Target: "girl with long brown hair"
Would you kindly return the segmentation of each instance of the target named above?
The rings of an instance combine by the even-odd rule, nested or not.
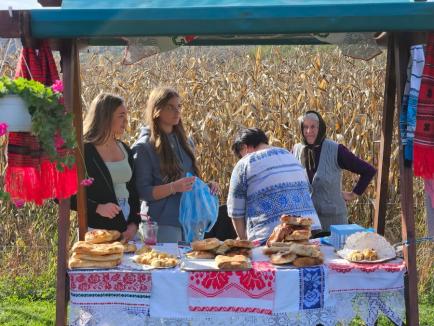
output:
[[[133,172],[133,157],[130,148],[117,138],[125,131],[127,120],[127,110],[121,97],[107,93],[100,93],[92,102],[84,121],[84,159],[88,176],[93,179],[93,183],[86,188],[88,226],[92,228],[115,230],[122,232],[125,241],[133,239],[137,231],[140,222],[139,213],[140,205],[135,186],[135,180]],[[74,195],[71,201],[72,208],[76,207],[76,199]]]
[[[182,193],[191,190],[195,177],[199,175],[199,171],[193,151],[192,143],[188,139],[181,118],[181,98],[175,89],[168,87],[157,87],[151,93],[147,101],[146,114],[146,127],[143,127],[139,138],[132,148],[134,153],[137,189],[141,200],[145,201],[149,209],[148,213],[158,224],[158,242],[176,242],[182,240],[182,229],[178,220],[180,200]],[[214,193],[217,189],[217,185],[212,182],[211,187]],[[193,177],[184,177],[188,172],[194,175]]]

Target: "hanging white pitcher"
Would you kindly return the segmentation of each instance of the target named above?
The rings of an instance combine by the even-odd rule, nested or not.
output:
[[[31,116],[28,110],[28,106],[26,102],[19,96],[15,95],[7,95],[0,98],[0,122],[4,122],[8,124],[8,131],[13,132],[29,132],[31,129]]]

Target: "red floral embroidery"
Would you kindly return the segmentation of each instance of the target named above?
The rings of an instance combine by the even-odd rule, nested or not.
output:
[[[271,313],[274,302],[275,290],[275,269],[269,264],[256,265],[252,262],[253,268],[247,271],[225,272],[195,272],[189,273],[189,285],[188,290],[189,310],[198,312],[203,311],[226,312],[224,311],[241,312]],[[250,300],[251,309],[249,308],[233,306],[223,306],[222,303],[227,304],[225,299]],[[205,299],[205,301],[200,300]]]
[[[126,284],[133,284],[135,282],[136,278],[137,277],[133,274],[130,273],[126,274],[125,274],[123,278],[123,282]]]
[[[124,291],[126,288],[125,284],[124,284],[120,282],[116,284],[114,288],[117,291]]]
[[[103,272],[103,273],[96,271],[91,273],[87,272],[74,271],[69,273],[70,279],[70,287],[72,291],[121,291],[146,293],[151,291],[152,285],[152,278],[150,272]]]
[[[376,271],[381,270],[388,272],[397,272],[402,271],[405,267],[404,263],[384,263],[372,264],[350,263],[327,263],[328,268],[334,271],[341,273],[346,273],[350,272],[354,270],[357,271],[361,271],[367,273],[371,273]]]
[[[88,278],[88,282],[91,283],[95,284],[99,282],[100,280],[100,276],[96,274],[91,274]]]
[[[229,277],[233,273],[229,272],[209,272],[208,274],[207,272],[201,283],[207,289],[211,287],[214,289],[222,289],[227,283],[228,285]]]
[[[256,288],[259,289],[263,289],[266,285],[262,273],[258,271],[258,272],[252,270],[244,272],[239,272],[235,273],[239,276],[240,282],[240,284],[244,286],[247,290],[252,290]]]

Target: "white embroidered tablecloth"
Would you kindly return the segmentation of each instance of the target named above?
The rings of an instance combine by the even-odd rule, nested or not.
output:
[[[212,309],[220,305],[236,307],[240,305],[230,285],[236,282],[236,278],[216,282],[209,279],[217,274],[204,274],[199,278],[204,286],[198,286],[198,291],[211,298],[201,297],[189,290],[189,278],[195,274],[176,269],[156,270],[121,270],[127,266],[111,270],[70,271],[71,288],[70,325],[204,325],[287,325],[291,324],[304,325],[335,325],[338,321],[345,325],[358,315],[368,325],[374,325],[379,314],[384,314],[397,324],[401,324],[405,316],[404,281],[405,266],[402,260],[379,264],[353,264],[337,257],[332,248],[324,246],[320,248],[325,254],[325,264],[317,267],[296,269],[277,269],[260,274],[256,266],[253,273],[238,275],[245,277],[237,288],[249,294],[262,293],[257,297],[266,304],[267,309],[259,310],[253,294],[245,297],[242,309]],[[257,247],[253,255],[253,260],[259,262],[267,260]],[[192,303],[204,308],[192,309]],[[224,289],[231,289],[218,299]],[[258,263],[264,269],[263,263]],[[260,287],[259,293],[255,287]],[[253,309],[243,309],[249,306]]]

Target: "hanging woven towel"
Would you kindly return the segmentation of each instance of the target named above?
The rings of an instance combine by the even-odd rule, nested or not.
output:
[[[400,119],[400,128],[402,143],[404,146],[405,161],[413,161],[413,146],[414,134],[416,126],[416,115],[420,88],[425,59],[423,45],[415,45],[410,48],[410,58],[407,70],[407,81],[405,87],[401,108]]]
[[[62,199],[67,198],[76,193],[78,185],[76,166],[75,165],[71,168],[65,167],[63,171],[58,171],[55,162],[50,162],[42,150],[37,137],[25,132],[12,132],[9,134],[8,151],[8,164],[5,175],[5,189],[13,199],[20,199],[40,205],[44,200],[53,198]],[[47,42],[43,41],[38,49],[22,47],[20,58],[17,65],[15,77],[23,77],[27,79],[32,79],[40,82],[47,86],[51,86],[59,77],[55,62],[50,48]],[[62,152],[61,147],[58,151]]]
[[[429,33],[425,57],[425,65],[423,71],[416,117],[416,128],[414,142],[414,172],[415,176],[419,176],[428,179],[432,179],[434,176],[434,33]]]

